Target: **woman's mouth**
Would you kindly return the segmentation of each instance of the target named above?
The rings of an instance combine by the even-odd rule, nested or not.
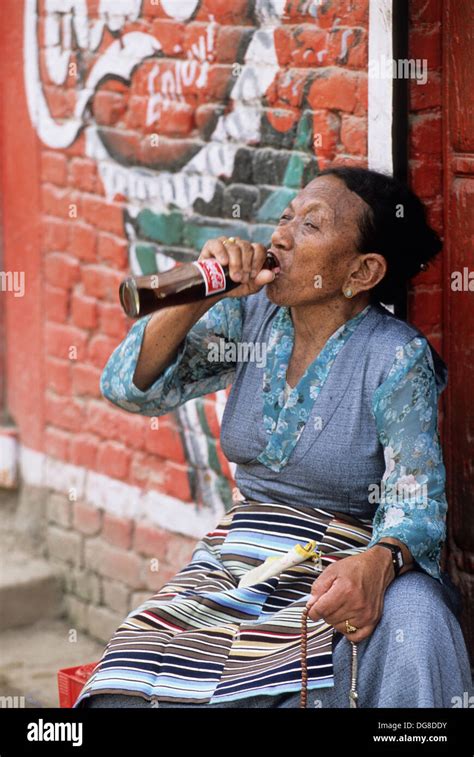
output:
[[[273,269],[276,275],[281,273],[282,269],[281,262],[277,254],[272,248],[268,248],[267,250],[267,254],[269,253],[274,257],[277,262],[277,266]]]

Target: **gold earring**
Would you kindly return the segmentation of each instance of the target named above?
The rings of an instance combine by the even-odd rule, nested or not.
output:
[[[344,295],[346,298],[350,298],[353,296],[353,292],[352,289],[348,288],[344,290]]]

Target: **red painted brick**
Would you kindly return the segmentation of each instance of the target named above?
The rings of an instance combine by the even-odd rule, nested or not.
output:
[[[73,156],[86,156],[85,143],[85,134],[83,130],[78,137],[70,145],[62,150],[66,155]]]
[[[336,166],[352,165],[364,168],[367,168],[367,157],[360,157],[351,155],[337,154],[332,162]]]
[[[184,452],[182,440],[178,432],[169,425],[163,422],[161,418],[158,418],[158,428],[152,427],[150,418],[145,430],[145,446],[146,450],[163,458],[172,460],[179,463],[184,463],[186,458]]]
[[[82,466],[88,469],[95,470],[97,466],[97,456],[99,440],[98,438],[90,434],[84,433],[76,433],[71,441],[70,452],[70,462],[76,465]]]
[[[177,55],[182,55],[183,51],[183,45],[185,25],[170,19],[166,21],[160,20],[154,20],[152,23],[151,32],[159,41],[161,45],[163,53],[166,57],[173,57]],[[176,49],[178,46],[180,49]]]
[[[354,116],[363,116],[368,114],[368,75],[364,72],[358,77],[356,95],[356,104],[354,110]]]
[[[237,59],[239,47],[246,31],[248,32],[248,28],[244,27],[230,26],[219,26],[217,36],[215,55],[216,62],[221,63],[228,63],[233,64]]]
[[[84,405],[77,400],[66,397],[55,395],[47,391],[45,395],[45,413],[46,421],[60,428],[74,432],[83,426],[85,414]]]
[[[188,466],[178,465],[175,464],[166,460],[165,466],[166,474],[166,480],[165,489],[167,494],[183,501],[190,502],[192,501],[192,497],[188,471]]]
[[[62,119],[67,119],[72,117],[74,113],[75,99],[74,93],[68,90],[67,88],[55,85],[51,86],[46,84],[43,88],[48,106],[48,109],[53,119],[57,120]]]
[[[43,184],[41,187],[41,207],[43,212],[50,215],[73,221],[75,217],[80,217],[81,209],[81,204],[79,195],[69,189],[64,190],[56,187],[50,184]]]
[[[341,141],[344,151],[351,154],[360,155],[367,155],[367,119],[363,117],[350,116],[343,114],[341,120]]]
[[[68,318],[70,294],[68,290],[58,288],[47,285],[45,285],[45,294],[44,303],[46,320],[64,323]]]
[[[42,252],[59,251],[63,251],[67,250],[69,243],[70,231],[71,227],[69,223],[65,221],[50,217],[43,217],[41,226],[42,238]]]
[[[102,525],[102,512],[94,507],[84,502],[78,501],[73,504],[73,525],[75,529],[89,536],[95,535],[100,532]]]
[[[94,193],[97,186],[97,168],[96,161],[89,158],[76,157],[71,160],[69,168],[69,184],[72,186],[85,192],[89,192]]]
[[[188,87],[190,91],[195,93],[199,99],[199,102],[222,101],[226,96],[229,86],[229,81],[235,81],[235,77],[232,74],[232,67],[228,65],[210,65],[208,72],[208,77],[206,85],[200,89],[196,85]]]
[[[91,262],[95,262],[97,258],[97,234],[94,228],[89,226],[84,225],[79,222],[75,222],[71,227],[71,236],[69,248],[71,253],[77,258],[82,261]]]
[[[45,341],[47,354],[55,356],[65,360],[75,361],[84,359],[87,341],[87,335],[82,331],[68,324],[51,323],[46,323],[45,332]]]
[[[102,443],[100,446],[97,459],[97,467],[100,472],[113,478],[122,480],[126,480],[129,471],[132,452],[124,446],[115,442],[108,441]]]
[[[45,453],[55,458],[62,460],[68,460],[70,443],[72,438],[70,433],[63,431],[52,426],[50,426],[45,428],[44,437],[44,449]]]
[[[63,153],[43,150],[41,152],[41,181],[48,182],[60,186],[65,186],[67,178],[67,162],[66,157]]]
[[[69,361],[58,359],[46,356],[45,359],[45,377],[47,386],[53,389],[57,394],[66,395],[70,395],[71,391],[71,365]]]
[[[74,292],[72,297],[71,308],[72,319],[75,325],[84,329],[93,329],[97,328],[98,318],[97,300],[92,297],[88,297],[77,292]]]
[[[150,462],[151,456],[139,451],[133,451],[130,468],[129,483],[144,489],[150,476]],[[163,481],[164,479],[164,471],[163,473]]]
[[[322,28],[329,28],[343,24],[345,26],[349,28],[355,26],[367,27],[369,19],[369,3],[352,0],[339,0],[335,3],[331,3],[325,2],[322,8],[318,9],[317,18],[317,24]]]
[[[313,150],[316,157],[324,156],[331,159],[335,154],[339,140],[340,128],[340,116],[325,110],[319,110],[314,113],[313,118]]]
[[[104,513],[103,531],[102,534],[104,539],[109,543],[124,549],[128,549],[131,547],[133,531],[133,521],[130,519],[121,518]]]
[[[128,245],[126,241],[120,238],[114,237],[103,232],[98,235],[98,247],[97,254],[99,261],[104,261],[112,264],[113,268],[123,270],[129,266],[129,262]]]
[[[133,545],[133,549],[137,552],[149,557],[155,558],[161,560],[165,559],[168,543],[175,537],[168,531],[164,530],[145,522],[137,522],[136,524]]]
[[[101,397],[100,384],[101,371],[98,369],[85,363],[80,363],[76,362],[72,367],[72,386],[74,395],[91,397],[99,399]]]
[[[330,31],[328,38],[328,60],[332,63],[358,69],[366,69],[368,65],[368,36],[366,31],[362,29],[348,29],[346,24],[344,28],[336,28]]]
[[[124,412],[105,402],[94,402],[89,404],[87,420],[87,429],[101,437],[107,439],[113,439],[120,442],[133,449],[143,449],[145,441],[145,428],[150,419],[146,417]]]
[[[295,108],[291,109],[276,108],[276,109],[267,111],[266,114],[268,120],[272,127],[279,132],[287,132],[296,124],[300,116],[299,110]]]
[[[111,269],[105,266],[97,265],[85,265],[81,267],[81,275],[84,286],[84,294],[101,299],[106,299],[113,302],[118,302],[119,287],[124,277],[123,273]]]
[[[80,279],[80,267],[78,261],[70,255],[60,252],[51,252],[46,255],[45,260],[45,272],[46,280],[54,286],[65,289],[73,287]]]
[[[272,84],[266,92],[266,98],[269,105],[276,107],[285,107],[300,108],[307,79],[307,72],[294,70],[290,70],[280,71],[276,76]]]
[[[290,40],[290,48],[289,65],[292,67],[314,67],[331,65],[332,61],[328,58],[328,37],[326,32],[315,28],[314,24],[304,24],[296,27],[292,29]],[[276,44],[278,53],[279,53],[281,48]],[[286,56],[287,52],[286,46],[283,54]]]
[[[157,119],[148,125],[147,131],[159,131],[160,135],[171,137],[183,137],[189,135],[194,128],[194,108],[186,103],[172,102],[158,114]]]
[[[113,204],[99,198],[88,195],[83,195],[82,200],[82,209],[81,216],[83,220],[100,229],[119,235],[124,235],[123,208],[119,205]]]
[[[118,341],[122,341],[130,329],[130,322],[127,318],[121,306],[117,304],[103,303],[99,303],[98,309],[100,320],[100,331],[108,336],[115,337]]]
[[[353,112],[357,102],[357,92],[359,81],[358,75],[352,74],[336,69],[328,69],[321,72],[318,72],[308,93],[308,101],[312,109],[324,108],[340,110],[348,112]]]
[[[117,346],[117,341],[101,334],[99,334],[91,338],[89,345],[87,355],[88,359],[92,365],[100,369],[104,368],[110,356]]]
[[[122,119],[127,107],[127,99],[121,94],[100,90],[95,93],[92,106],[94,117],[97,123],[101,125],[107,125],[111,126],[116,124]]]
[[[165,493],[167,492],[167,480],[169,476],[166,466],[166,461],[162,458],[158,457],[154,455],[150,455],[147,462],[148,470],[147,486],[151,489]]]
[[[253,23],[252,15],[252,6],[245,0],[235,0],[231,3],[226,0],[202,0],[195,18],[199,21],[207,23],[211,13],[218,24],[238,24]]]
[[[142,0],[141,16],[144,18],[149,17],[154,18],[158,17],[161,19],[168,20],[168,16],[163,9],[159,0]]]

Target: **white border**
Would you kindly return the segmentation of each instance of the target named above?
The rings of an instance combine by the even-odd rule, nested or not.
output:
[[[393,175],[393,153],[392,134],[393,112],[393,77],[371,76],[371,70],[377,70],[382,60],[388,58],[393,61],[392,16],[392,0],[369,0],[368,76],[368,167],[374,170],[388,172]]]

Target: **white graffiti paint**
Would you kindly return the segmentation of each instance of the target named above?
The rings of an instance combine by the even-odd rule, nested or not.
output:
[[[167,15],[179,21],[184,21],[190,18],[197,8],[199,4],[200,0],[161,0],[161,5]]]

